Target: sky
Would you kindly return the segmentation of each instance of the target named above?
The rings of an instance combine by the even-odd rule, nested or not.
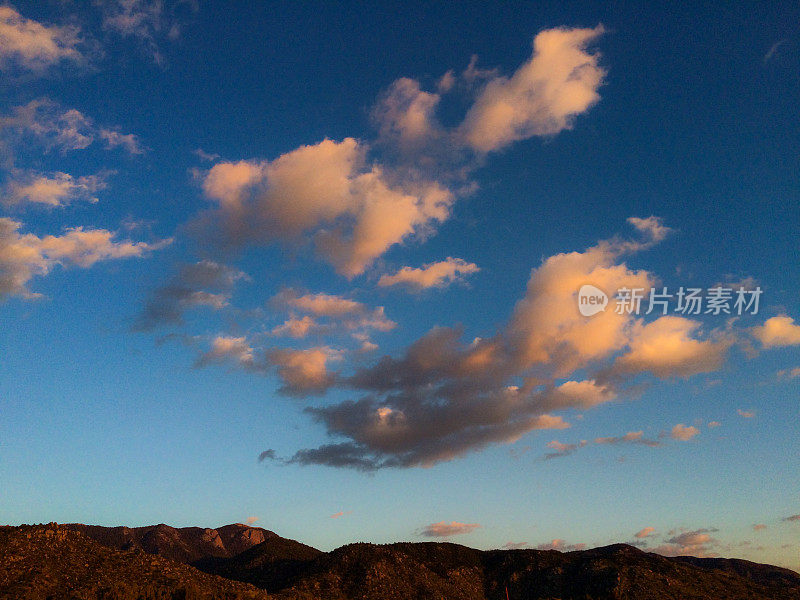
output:
[[[526,547],[571,550],[625,541],[661,554],[738,557],[800,569],[800,384],[800,120],[800,7],[788,2],[645,5],[638,3],[272,3],[117,0],[97,3],[16,0],[0,10],[0,523],[50,522],[213,527],[244,521],[326,550],[348,543],[445,540],[485,549]]]

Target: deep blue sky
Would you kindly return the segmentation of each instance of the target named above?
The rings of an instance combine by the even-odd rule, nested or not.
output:
[[[0,34],[0,219],[17,223],[17,233],[0,238],[0,522],[75,521],[104,524],[219,525],[258,516],[256,524],[325,549],[353,541],[424,540],[423,527],[444,521],[481,525],[451,539],[485,549],[513,543],[570,545],[636,541],[664,552],[714,553],[797,567],[799,503],[798,418],[800,274],[795,262],[800,245],[800,9],[795,2],[644,6],[640,3],[417,3],[167,3],[161,8],[144,0],[99,7],[67,2],[18,2],[3,6]],[[607,267],[624,264],[669,288],[760,285],[760,311],[733,321],[722,315],[698,315],[680,340],[655,337],[651,364],[625,370],[654,315],[624,323],[624,340],[614,346],[608,333],[580,334],[584,317],[569,313],[579,340],[563,341],[564,331],[520,314],[519,300],[547,303],[559,285],[525,290],[530,277],[561,269],[549,257],[586,250],[614,237],[637,244],[635,252],[609,253]],[[378,172],[388,187],[412,195],[433,182],[452,193],[446,217],[428,220],[372,256],[362,271],[348,275],[314,242],[364,219],[357,207],[291,235],[274,204],[281,158],[302,146],[343,148],[347,137],[357,140],[362,162],[349,177]],[[558,28],[601,78],[595,98],[545,132],[541,128],[560,100],[540,93],[565,58],[559,49],[524,97],[510,95],[532,128],[482,152],[466,125],[488,93],[532,60],[533,37]],[[541,378],[531,403],[569,381],[595,381],[614,396],[609,402],[547,410],[571,426],[509,434],[490,397],[534,374]],[[456,376],[395,361],[396,373],[426,372],[433,388],[396,385],[381,389],[344,381],[388,356],[398,359],[433,327],[463,326]],[[416,146],[383,134],[375,112],[401,77],[440,97]],[[437,431],[414,425],[403,452],[388,449],[377,411],[361,413],[345,402],[362,398],[410,420],[415,405],[455,407]],[[424,290],[378,284],[382,276],[459,258],[480,269]],[[246,232],[230,230],[236,193],[214,198],[212,175],[239,161],[261,172],[244,194]],[[299,460],[296,451],[352,441],[377,468],[369,472]],[[324,386],[303,381],[287,396],[286,351],[318,350],[327,356]],[[48,204],[18,190],[56,176],[100,176],[106,187],[73,191]],[[460,446],[443,431],[461,420],[474,399],[482,427],[499,427],[505,434]],[[57,250],[74,227],[115,232],[90,265],[72,248]],[[315,313],[274,296],[290,288],[297,297],[325,294],[361,305],[347,313]],[[293,339],[270,333],[287,318],[307,314],[328,327]],[[197,284],[186,271],[201,263],[244,275],[214,288]],[[491,386],[481,389],[469,352],[497,343]],[[578,344],[594,335],[609,351],[565,365],[559,344]],[[178,288],[184,292],[181,321],[141,317]],[[50,139],[13,115],[34,100],[46,104]],[[542,335],[550,357],[521,364],[517,335]],[[65,132],[68,110],[78,110],[91,145],[52,141]],[[359,424],[346,432],[306,408],[342,409]],[[444,383],[464,384],[474,396],[441,395],[430,405],[430,390]],[[314,167],[287,190],[291,211],[305,202],[298,186],[319,175]],[[639,431],[659,446],[595,440]],[[359,325],[381,305],[394,328]],[[102,130],[134,135],[135,145],[105,143]],[[143,243],[127,259],[110,256],[124,239]],[[667,232],[631,227],[628,217],[650,218]],[[464,72],[474,54],[483,75],[471,80]],[[379,213],[378,225],[399,219],[399,207]],[[42,54],[42,36],[57,40],[60,50]],[[378,347],[361,353],[356,329]],[[21,270],[29,274],[21,284],[2,279]],[[437,87],[447,71],[455,76],[453,88]],[[239,347],[213,346],[221,340],[239,340]],[[573,37],[594,30],[585,45]],[[278,460],[257,460],[269,448]],[[431,459],[430,444],[447,452]],[[681,435],[678,424],[697,430]]]

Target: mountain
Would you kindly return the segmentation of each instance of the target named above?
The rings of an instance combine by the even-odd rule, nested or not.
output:
[[[78,531],[102,544],[119,550],[138,549],[176,561],[189,564],[202,559],[231,557],[268,540],[283,539],[273,532],[257,527],[252,527],[242,524],[233,524],[215,529],[195,527],[176,528],[163,524],[151,526],[131,528],[127,527],[107,527],[78,524],[65,524],[64,527]]]
[[[214,529],[169,527],[165,525],[137,528],[72,525],[0,527],[0,599],[72,598],[77,599],[203,599],[344,600],[504,600],[507,592],[511,600],[800,600],[800,575],[790,570],[736,559],[668,558],[622,544],[574,552],[527,550],[482,551],[451,543],[350,544],[326,553],[260,528],[237,524]]]
[[[283,573],[282,578],[271,582],[265,579],[263,567],[252,559],[261,547],[254,547],[244,555],[218,562],[229,566],[211,571],[255,584],[271,592],[279,600],[425,600],[442,598],[449,600],[502,600],[507,586],[510,600],[722,600],[783,600],[800,599],[800,575],[787,569],[739,561],[712,559],[676,559],[645,552],[631,546],[620,544],[589,550],[563,553],[553,550],[508,550],[480,551],[456,544],[427,542],[381,545],[351,544],[313,558],[302,565],[294,565],[294,575]]]
[[[250,585],[204,573],[184,564],[150,554],[138,549],[119,551],[111,549],[87,537],[77,530],[55,524],[34,526],[0,527],[0,597],[4,600],[229,600],[268,600],[268,594]]]

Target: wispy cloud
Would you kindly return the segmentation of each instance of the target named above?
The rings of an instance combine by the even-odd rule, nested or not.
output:
[[[466,276],[480,270],[475,264],[466,262],[462,259],[448,257],[445,261],[427,264],[420,268],[404,267],[392,275],[386,274],[382,275],[378,282],[378,286],[384,287],[401,285],[417,291],[429,288],[442,288],[459,281],[463,281]]]

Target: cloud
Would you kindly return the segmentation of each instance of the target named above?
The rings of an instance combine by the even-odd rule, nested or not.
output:
[[[510,541],[503,545],[503,549],[508,550],[514,550],[521,549],[529,547],[528,546],[527,542],[519,542],[517,543]]]
[[[9,5],[2,5],[0,9],[0,71],[16,67],[34,71],[42,71],[65,60],[80,62],[85,58],[78,49],[82,42],[79,28],[71,26],[48,26],[22,16],[16,9]]]
[[[8,115],[0,117],[0,132],[9,152],[11,148],[21,145],[27,147],[33,142],[42,145],[46,152],[57,150],[63,153],[70,151],[87,149],[97,138],[106,140],[108,148],[121,146],[131,153],[140,153],[142,149],[136,136],[132,134],[124,135],[116,131],[98,127],[92,119],[75,109],[65,109],[49,98],[38,98],[24,105],[13,107]]]
[[[246,337],[218,336],[212,340],[210,349],[202,354],[196,362],[196,367],[203,367],[210,364],[221,363],[231,360],[247,368],[257,369],[254,350],[247,341]]]
[[[165,61],[158,44],[164,40],[173,40],[180,36],[181,28],[180,9],[185,8],[190,12],[197,12],[200,4],[195,0],[180,0],[166,4],[161,0],[105,0],[101,3],[103,20],[102,24],[104,29],[124,37],[135,39],[152,57],[157,64],[163,65]]]
[[[311,333],[319,331],[323,329],[312,316],[306,315],[301,318],[291,317],[282,324],[275,327],[271,330],[272,335],[284,337],[289,337],[297,339],[303,338]]]
[[[319,256],[334,266],[337,272],[349,278],[359,275],[390,247],[431,231],[435,223],[447,219],[454,199],[450,191],[433,182],[397,181],[381,166],[366,164],[366,148],[351,137],[339,142],[328,140],[309,146],[302,146],[271,161],[218,162],[206,175],[203,184],[204,193],[217,203],[217,208],[206,214],[195,226],[200,235],[223,247],[238,248],[248,245],[264,245],[276,242],[299,243],[311,236]]]
[[[767,525],[763,524],[754,524],[753,526],[753,530],[759,532],[757,531],[762,531],[767,529]]]
[[[106,142],[106,149],[112,149],[121,147],[131,154],[143,154],[145,150],[137,136],[133,134],[123,134],[117,131],[108,129],[100,129],[98,133],[99,137]]]
[[[23,223],[7,218],[0,218],[0,299],[9,296],[28,298],[37,297],[26,287],[33,277],[47,275],[55,266],[87,268],[101,261],[143,256],[168,244],[171,240],[151,244],[126,240],[116,241],[116,233],[103,229],[85,229],[81,227],[68,228],[62,236],[47,235],[42,238],[30,233],[19,233]]]
[[[570,129],[576,116],[586,111],[600,100],[598,90],[606,73],[598,64],[599,55],[586,52],[586,47],[604,32],[603,26],[592,29],[573,29],[561,28],[542,31],[533,39],[533,56],[510,77],[494,77],[488,80],[467,114],[461,129],[462,136],[473,149],[483,153],[500,149],[515,141],[535,136],[553,135],[565,129]]]
[[[710,421],[707,426],[710,428],[715,428],[721,426],[721,423],[717,421]]]
[[[800,377],[800,367],[795,367],[790,369],[780,370],[776,373],[778,378],[793,379]]]
[[[800,521],[800,514],[797,514],[784,518],[783,521],[790,522],[796,522]]]
[[[208,260],[181,266],[178,273],[167,284],[153,290],[145,302],[142,311],[137,317],[132,329],[139,331],[147,331],[165,325],[178,325],[182,323],[184,312],[191,308],[204,306],[217,310],[227,307],[237,281],[250,279],[246,274],[231,267]]]
[[[764,63],[769,62],[778,52],[781,47],[788,43],[789,40],[783,39],[776,42],[772,45],[764,56]]]
[[[654,527],[649,526],[642,529],[633,536],[639,539],[644,539],[655,535],[656,531]]]
[[[698,428],[691,426],[686,426],[682,424],[676,424],[672,429],[669,436],[673,439],[681,441],[688,441],[700,433]]]
[[[750,419],[755,417],[757,413],[753,410],[747,410],[737,409],[737,414],[742,417],[745,418]]]
[[[259,517],[253,516],[249,516],[251,517],[247,517],[246,522],[248,525],[252,525],[253,524],[259,520]]]
[[[764,348],[769,348],[794,345],[800,344],[800,325],[795,324],[794,319],[785,315],[781,315],[768,319],[763,326],[752,327],[751,332],[755,338],[759,340]]]
[[[659,217],[651,216],[647,218],[629,217],[626,221],[633,226],[639,231],[647,236],[654,243],[658,243],[667,237],[673,230],[663,224],[663,220]]]
[[[651,447],[656,447],[662,445],[657,441],[648,439],[643,437],[643,431],[627,432],[624,436],[616,437],[601,437],[595,438],[594,443],[604,445],[614,445],[624,443],[628,443],[639,444]]]
[[[327,347],[316,347],[302,350],[286,349],[274,349],[267,351],[266,356],[267,361],[276,367],[279,375],[283,380],[285,384],[278,390],[286,395],[299,396],[323,393],[335,382],[335,375],[327,370],[327,361],[340,358],[339,354]]]
[[[719,369],[732,342],[729,338],[699,340],[694,337],[700,326],[700,322],[667,314],[647,324],[639,321],[633,325],[628,352],[617,359],[614,366],[615,372],[650,372],[660,378],[679,377],[686,378],[696,374],[710,372]]]
[[[440,127],[435,118],[434,114],[441,97],[437,94],[421,91],[418,81],[408,78],[402,78],[395,81],[384,94],[373,111],[372,116],[379,127],[381,136],[396,143],[404,150],[418,146],[439,133]]]
[[[352,511],[340,511],[331,515],[330,514],[330,518],[335,519],[341,518],[343,516],[348,515],[352,513]]]
[[[687,531],[666,540],[666,543],[651,549],[651,551],[665,556],[682,556],[713,557],[718,555],[711,550],[719,543],[713,538],[708,533],[715,530],[703,529],[699,529],[694,531]]]
[[[531,274],[525,297],[518,302],[508,323],[495,336],[464,342],[459,327],[436,327],[410,345],[400,357],[385,356],[375,363],[336,380],[335,386],[364,393],[361,398],[305,410],[339,441],[314,449],[302,449],[285,461],[302,465],[323,464],[367,470],[396,467],[430,466],[494,444],[510,444],[532,430],[567,428],[570,424],[554,412],[574,408],[586,409],[615,399],[624,380],[620,375],[556,382],[580,369],[598,368],[621,352],[642,352],[643,338],[634,316],[608,311],[587,319],[577,311],[577,290],[588,280],[610,290],[622,287],[647,287],[653,277],[645,271],[632,271],[618,261],[625,254],[650,246],[650,236],[644,241],[606,240],[582,252],[560,254],[546,259]],[[683,364],[687,356],[696,357],[696,349],[715,350],[714,346],[689,338],[697,324],[681,319],[678,340],[694,351],[681,354],[674,350],[674,336],[656,334],[652,343],[663,345],[673,360],[653,366],[659,357],[657,350],[649,350],[654,358],[636,367],[654,369],[660,376],[697,367]],[[633,431],[616,441],[658,445]],[[639,373],[631,363],[625,371],[630,378]],[[614,443],[614,437],[600,443]]]
[[[609,384],[598,383],[595,379],[579,381],[567,381],[556,387],[547,395],[546,404],[550,410],[571,408],[588,409],[607,402],[613,401],[617,396],[616,392]]]
[[[568,544],[565,540],[556,538],[547,543],[541,544],[535,547],[538,550],[555,550],[560,552],[579,551],[586,549],[586,543]]]
[[[567,444],[559,442],[556,440],[552,440],[546,444],[547,447],[553,449],[555,452],[546,453],[543,459],[548,460],[569,455],[573,453],[578,449],[586,446],[588,441],[584,440],[576,444]]]
[[[406,286],[414,290],[420,290],[433,287],[443,288],[457,281],[463,281],[466,276],[480,270],[475,264],[466,262],[462,259],[448,257],[446,260],[434,263],[429,263],[420,268],[404,267],[393,275],[383,274],[378,282],[378,286],[383,287],[398,285]]]
[[[232,363],[237,366],[257,373],[266,374],[274,370],[284,383],[278,391],[284,395],[300,397],[323,393],[334,383],[336,374],[328,371],[327,362],[341,359],[341,353],[325,346],[315,347],[301,350],[286,348],[254,348],[245,336],[238,337],[221,335],[211,339],[210,349],[200,354],[194,365],[200,368],[213,364]]]
[[[456,535],[468,534],[481,526],[476,523],[469,524],[452,521],[449,523],[442,521],[440,522],[431,524],[426,526],[422,529],[421,534],[426,537],[448,537]]]
[[[6,184],[1,203],[7,206],[14,206],[22,204],[31,204],[52,207],[64,206],[76,201],[98,202],[96,193],[107,188],[106,179],[111,172],[102,172],[94,175],[75,177],[67,173],[59,172],[44,174],[28,171],[14,170],[11,178]]]
[[[307,313],[302,319],[293,314],[282,324],[272,329],[272,335],[292,337],[298,339],[314,333],[324,334],[339,331],[345,331],[363,344],[369,341],[365,334],[370,331],[388,332],[398,325],[385,315],[384,307],[371,308],[360,302],[337,295],[321,293],[309,293],[303,294],[291,288],[286,288],[272,298],[270,304],[277,309],[288,310],[293,313]]]

